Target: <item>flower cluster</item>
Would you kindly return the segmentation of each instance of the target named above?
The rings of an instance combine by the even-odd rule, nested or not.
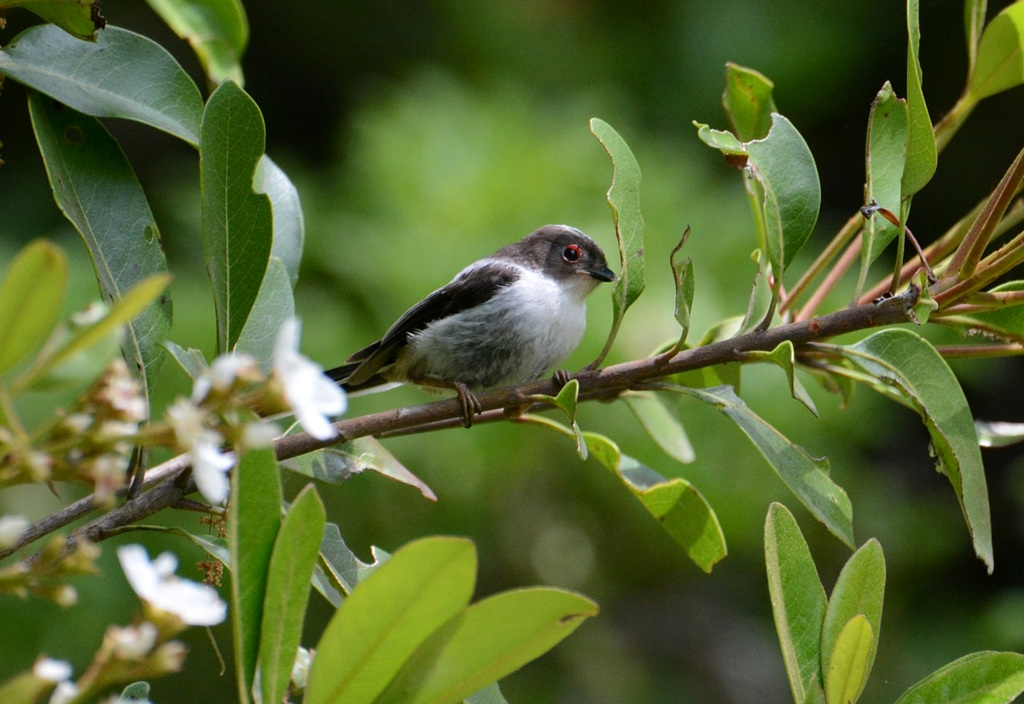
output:
[[[220,356],[194,380],[191,398],[178,398],[166,413],[179,449],[190,454],[196,485],[205,498],[213,503],[221,503],[227,498],[229,490],[228,472],[235,464],[235,453],[223,448],[232,445],[245,449],[268,446],[281,431],[273,424],[253,416],[247,409],[255,407],[263,411],[292,413],[305,430],[318,439],[330,439],[337,434],[329,419],[344,412],[348,404],[344,392],[323,373],[323,369],[298,352],[299,324],[294,318],[283,323],[277,338],[269,377],[264,375],[255,359],[243,353],[233,353]]]
[[[59,411],[53,421],[45,427],[32,439],[10,427],[0,427],[0,485],[34,481],[84,480],[93,484],[100,503],[110,503],[123,485],[133,449],[139,438],[140,425],[149,417],[148,404],[139,381],[132,377],[124,361],[119,357],[112,360],[98,380],[79,398],[71,409]]]

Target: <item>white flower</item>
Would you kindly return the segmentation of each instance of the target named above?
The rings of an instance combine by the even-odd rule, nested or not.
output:
[[[206,413],[192,402],[186,399],[180,398],[167,409],[167,416],[179,443],[188,448],[191,456],[194,477],[198,488],[205,498],[213,503],[221,503],[228,497],[230,486],[226,473],[235,463],[234,453],[221,453],[220,448],[224,441],[223,437],[216,431],[205,426]]]
[[[30,526],[30,522],[24,515],[8,515],[0,516],[0,548],[7,548],[13,546],[24,531]]]
[[[126,660],[140,660],[150,653],[155,645],[158,634],[157,626],[145,620],[137,627],[130,626],[122,628],[112,626],[111,635],[114,641],[114,649],[117,657]]]
[[[281,435],[280,429],[275,423],[264,421],[257,421],[244,424],[242,430],[241,444],[245,449],[261,449],[271,447],[274,440]]]
[[[118,547],[118,557],[128,580],[136,594],[153,608],[176,615],[184,624],[198,626],[210,626],[220,623],[225,619],[227,606],[220,598],[217,591],[212,587],[177,577],[174,572],[177,566],[177,558],[169,552],[163,553],[151,562],[145,549],[137,543]]]
[[[148,417],[148,404],[140,383],[132,377],[123,359],[117,357],[111,363],[104,378],[104,386],[98,395],[98,399],[108,404],[115,410],[120,412],[126,420],[141,422]]]
[[[38,660],[33,667],[33,675],[39,679],[54,683],[71,679],[73,670],[70,663],[66,661],[53,659],[44,657]]]
[[[192,400],[197,403],[202,402],[209,394],[211,390],[226,392],[232,388],[238,380],[247,381],[255,381],[262,378],[258,363],[252,356],[242,353],[229,353],[218,356],[209,367],[200,376],[196,378],[193,387]]]
[[[323,374],[322,368],[298,352],[300,324],[296,318],[289,318],[283,323],[276,339],[273,360],[273,373],[283,388],[285,398],[302,427],[315,438],[325,441],[338,435],[328,417],[342,414],[348,408],[345,394],[337,384]]]
[[[227,476],[227,472],[235,465],[235,457],[233,452],[221,453],[220,448],[220,441],[218,435],[218,441],[212,442],[201,440],[193,444],[191,451],[193,474],[197,488],[210,503],[219,504],[226,500],[230,492],[230,481]]]
[[[74,699],[78,694],[78,689],[76,685],[69,681],[60,681],[57,685],[49,700],[49,704],[66,704]]]

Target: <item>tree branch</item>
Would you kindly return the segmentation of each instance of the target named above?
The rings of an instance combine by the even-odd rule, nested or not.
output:
[[[913,309],[919,293],[915,286],[907,291],[897,296],[855,306],[825,315],[735,337],[682,351],[667,359],[658,356],[580,372],[571,376],[580,383],[579,400],[614,399],[626,391],[655,379],[681,372],[741,360],[746,352],[770,351],[786,340],[797,346],[851,332],[913,321]],[[335,444],[368,436],[383,437],[432,431],[462,425],[462,409],[457,399],[450,399],[340,420],[334,424],[340,436],[323,442],[303,433],[283,437],[274,442],[278,459],[287,459]],[[79,540],[100,541],[112,530],[137,522],[173,505],[196,489],[192,476],[182,473],[188,466],[187,457],[180,456],[149,470],[146,475],[143,493],[73,532],[68,539],[68,550]],[[555,395],[559,390],[553,378],[513,387],[477,394],[483,411],[474,421],[480,423],[511,419],[525,411],[545,409],[549,404],[536,402],[537,395]],[[35,523],[19,538],[19,543],[0,554],[1,558],[98,508],[95,497],[90,495]]]

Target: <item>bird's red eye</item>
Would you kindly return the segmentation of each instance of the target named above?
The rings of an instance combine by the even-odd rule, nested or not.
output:
[[[563,249],[563,259],[566,263],[573,264],[580,260],[582,254],[582,250],[577,244],[570,244]]]

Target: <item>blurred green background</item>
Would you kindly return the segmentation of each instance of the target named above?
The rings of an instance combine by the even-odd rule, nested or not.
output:
[[[725,128],[719,103],[726,60],[757,68],[776,82],[776,103],[805,136],[818,163],[825,202],[807,262],[862,202],[864,134],[869,103],[886,79],[905,93],[905,7],[892,0],[853,3],[558,0],[477,3],[449,0],[275,3],[247,0],[252,36],[246,59],[247,88],[266,115],[269,152],[299,187],[308,224],[304,266],[296,293],[306,353],[328,368],[379,336],[402,311],[466,264],[548,222],[573,223],[613,251],[614,233],[604,196],[612,170],[586,123],[594,115],[611,123],[632,146],[643,170],[649,290],[629,314],[609,362],[638,358],[676,335],[667,256],[688,224],[694,229],[686,249],[697,269],[694,333],[744,309],[754,268],[748,256],[755,243],[739,176],[696,140],[692,119]],[[780,500],[795,510],[829,589],[849,552],[800,508],[732,423],[708,407],[686,401],[679,410],[697,452],[697,463],[681,467],[654,448],[623,404],[589,405],[580,412],[582,427],[612,435],[623,449],[668,476],[683,476],[699,488],[719,514],[731,554],[709,577],[694,567],[596,461],[580,462],[566,440],[532,427],[494,425],[387,441],[387,447],[436,491],[438,504],[371,473],[321,489],[331,519],[363,560],[372,544],[390,550],[422,535],[444,533],[471,536],[481,553],[478,596],[533,583],[565,586],[596,598],[603,611],[551,653],[502,682],[510,703],[786,702],[790,695],[771,619],[763,561],[762,530],[769,501]],[[911,413],[860,390],[849,405],[814,387],[820,420],[789,398],[779,369],[755,366],[744,371],[743,396],[752,407],[813,454],[831,457],[833,477],[852,497],[858,541],[877,536],[887,557],[888,583],[878,659],[863,702],[888,702],[928,672],[971,651],[1024,649],[1024,579],[1021,570],[1024,465],[1016,448],[986,452],[997,559],[992,577],[974,557],[955,497],[929,458],[926,433]],[[174,341],[213,352],[215,321],[200,254],[197,167],[194,151],[170,137],[124,122],[109,122],[136,168],[157,215],[173,274]],[[35,600],[0,597],[0,679],[29,666],[37,653],[71,660],[80,674],[108,623],[127,623],[139,609],[112,557],[115,543],[139,540],[180,554],[186,576],[200,555],[190,544],[133,533],[104,543],[104,575],[75,580],[81,603],[66,610]],[[916,200],[911,225],[920,239],[930,242],[988,192],[1024,141],[1024,100],[1021,89],[985,102],[942,156],[935,180]],[[0,262],[33,236],[48,236],[66,247],[75,266],[74,308],[97,296],[85,250],[54,206],[24,110],[24,89],[8,80],[1,95]],[[933,120],[953,103],[964,81],[962,2],[921,0],[922,62]],[[1024,374],[1019,360],[955,363],[977,417],[1021,422]],[[153,682],[155,702],[231,701],[235,689],[204,633],[195,631],[185,673]],[[107,20],[160,40],[201,83],[195,58],[141,1],[105,0]],[[589,335],[568,366],[586,364],[602,345],[611,314],[606,291],[591,297]],[[0,511],[43,515],[61,502],[35,486],[0,494]],[[405,389],[351,401],[351,415],[430,399]],[[162,406],[187,389],[185,375],[167,365],[156,403]],[[313,645],[331,610],[314,595],[305,644]],[[34,20],[12,12],[3,42]],[[229,662],[229,630],[220,626],[213,635]],[[198,530],[194,514],[159,516]],[[851,289],[847,284],[830,304],[842,307]],[[39,399],[36,412],[44,414],[54,399]],[[78,488],[60,486],[61,497],[74,497]],[[290,493],[303,483],[286,475]]]

